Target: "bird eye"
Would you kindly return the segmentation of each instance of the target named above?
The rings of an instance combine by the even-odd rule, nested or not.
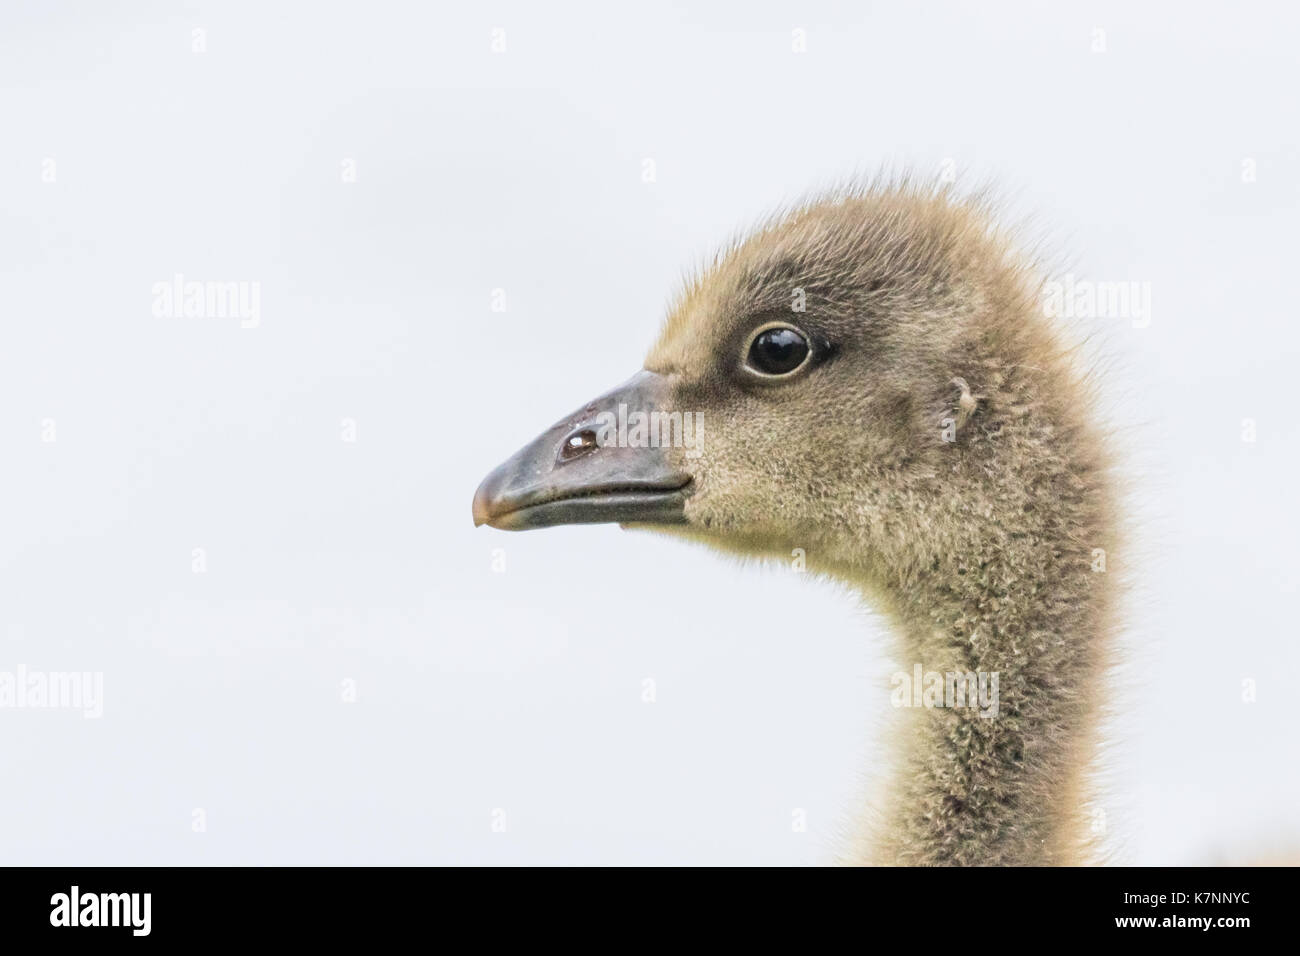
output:
[[[807,337],[798,329],[782,325],[763,329],[751,340],[746,361],[750,369],[766,376],[782,376],[790,374],[804,365],[811,353]]]

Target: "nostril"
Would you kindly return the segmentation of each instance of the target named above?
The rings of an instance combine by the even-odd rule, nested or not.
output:
[[[561,461],[568,461],[582,456],[589,453],[598,447],[597,438],[594,431],[585,429],[574,433],[566,438],[561,448],[559,457]]]

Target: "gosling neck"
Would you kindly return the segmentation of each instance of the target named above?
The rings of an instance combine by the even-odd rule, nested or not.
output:
[[[871,582],[897,624],[896,657],[907,679],[890,685],[898,721],[892,777],[882,806],[875,810],[855,862],[922,865],[1052,865],[1085,862],[1092,857],[1087,785],[1094,725],[1100,708],[1111,600],[1109,493],[1102,461],[1086,432],[1055,421],[1049,430],[1031,418],[982,423],[964,435],[941,482],[927,497],[936,506],[898,537],[906,543],[888,557],[889,570]],[[912,685],[919,664],[923,683],[919,696]]]

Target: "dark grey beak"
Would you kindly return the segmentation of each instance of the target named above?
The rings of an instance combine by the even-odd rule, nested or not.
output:
[[[660,441],[627,440],[626,423],[634,413],[669,413],[671,395],[667,378],[644,370],[616,388],[560,421],[493,471],[483,481],[473,497],[474,522],[506,530],[520,530],[566,524],[609,523],[683,524],[684,507],[692,477],[668,460],[672,449]]]

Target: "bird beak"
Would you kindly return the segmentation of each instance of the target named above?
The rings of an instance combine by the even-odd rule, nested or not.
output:
[[[654,423],[670,410],[671,389],[666,377],[644,370],[557,423],[494,470],[480,483],[473,500],[474,522],[505,530],[521,530],[567,524],[611,523],[684,524],[684,508],[692,476],[670,460],[674,443],[655,440],[660,429],[653,427],[629,434],[628,420],[635,424],[637,411]],[[669,420],[680,424],[682,415]]]

